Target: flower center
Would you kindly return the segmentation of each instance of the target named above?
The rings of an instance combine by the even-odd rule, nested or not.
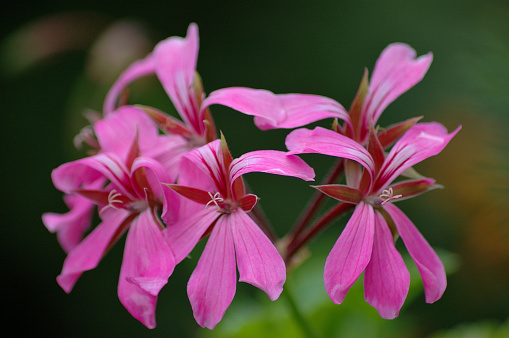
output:
[[[205,208],[206,208],[213,204],[217,207],[217,212],[222,213],[231,213],[238,206],[236,202],[234,202],[229,199],[225,200],[218,191],[214,195],[210,192],[208,192],[209,195],[211,199],[205,206]]]

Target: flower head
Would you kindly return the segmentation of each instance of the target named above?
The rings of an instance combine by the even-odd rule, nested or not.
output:
[[[400,255],[395,248],[394,239],[400,235],[422,276],[427,303],[434,302],[442,296],[446,286],[446,280],[444,268],[438,256],[413,224],[393,202],[414,196],[438,187],[433,179],[420,177],[393,183],[398,176],[415,164],[442,151],[459,129],[449,134],[442,125],[435,123],[419,123],[410,128],[394,146],[386,157],[375,133],[371,131],[367,149],[349,138],[330,130],[317,127],[313,130],[301,129],[294,131],[287,136],[286,144],[291,153],[318,153],[345,158],[354,161],[358,165],[354,167],[361,179],[347,181],[347,185],[325,185],[315,187],[320,191],[343,202],[356,204],[354,212],[330,253],[325,264],[324,277],[326,291],[335,303],[341,303],[349,289],[364,270],[365,300],[377,309],[382,317],[389,319],[396,317],[405,300],[409,286],[409,273]]]
[[[265,291],[271,300],[278,299],[287,275],[284,262],[273,244],[248,214],[259,200],[255,195],[246,193],[242,175],[251,172],[261,172],[298,177],[305,180],[313,180],[314,171],[298,157],[277,151],[256,151],[245,154],[237,159],[233,159],[223,138],[212,142],[185,155],[181,166],[183,175],[192,175],[194,179],[184,180],[195,186],[171,185],[171,189],[203,206],[201,211],[168,227],[165,231],[178,263],[188,255],[199,240],[210,233],[210,237],[188,284],[188,294],[196,320],[203,327],[213,328],[221,319],[234,296],[236,288],[236,265],[240,274],[240,281],[249,283]]]

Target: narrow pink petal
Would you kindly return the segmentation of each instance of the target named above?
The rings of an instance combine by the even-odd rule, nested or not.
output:
[[[175,256],[176,263],[181,262],[186,257],[187,257],[206,231],[221,214],[217,212],[217,209],[213,206],[206,207],[202,205],[202,210],[189,217],[181,219],[179,222],[169,225],[164,231],[168,242]]]
[[[152,216],[151,212],[147,209],[134,219],[127,235],[118,287],[118,295],[121,302],[132,315],[150,329],[155,327],[155,310],[158,293],[167,282],[175,267],[175,259],[161,232]]]
[[[374,173],[374,163],[370,154],[361,145],[349,138],[336,132],[319,127],[312,130],[302,128],[293,131],[286,137],[286,145],[292,154],[312,153],[316,153],[350,159],[358,162],[368,169],[370,173]]]
[[[231,228],[228,220],[230,216],[224,216],[219,218],[212,232],[196,268],[191,276],[187,287],[189,299],[193,309],[194,317],[200,326],[213,329],[222,318],[226,310],[233,299],[236,289],[236,275],[235,252]]]
[[[357,204],[361,201],[362,197],[362,193],[360,190],[343,185],[335,184],[326,185],[312,186],[314,188],[325,194],[330,197],[334,198],[338,200],[343,201],[348,203]]]
[[[400,43],[395,43],[388,46],[381,54],[377,61],[370,81],[368,94],[364,101],[363,116],[372,120],[372,124],[374,125],[386,107],[398,97],[419,82],[424,76],[429,68],[433,58],[431,52],[416,59],[416,52],[410,46]]]
[[[401,256],[394,246],[394,242],[392,234],[386,221],[380,213],[375,212],[375,224],[373,250],[371,259],[365,270],[364,281],[365,298],[368,303],[377,309],[381,317],[385,319],[393,319],[398,316],[400,310],[403,305],[408,293],[410,282],[410,275]]]
[[[84,234],[90,227],[94,205],[91,201],[79,195],[65,195],[64,198],[66,203],[70,210],[66,213],[61,214],[51,213],[45,213],[42,217],[43,222],[50,232],[57,232],[58,241],[66,253],[69,253],[72,249],[78,245],[83,238]]]
[[[243,210],[238,210],[231,214],[229,218],[230,226],[232,230],[235,247],[238,268],[240,276],[239,281],[248,283],[264,291],[269,297],[273,301],[277,299],[283,290],[283,285],[286,279],[286,269],[284,261],[274,245],[249,216]]]
[[[405,170],[427,158],[436,155],[440,153],[461,128],[461,126],[449,134],[444,126],[434,121],[429,123],[419,123],[410,128],[403,136],[393,147],[387,156],[385,161],[380,171],[373,188],[373,193],[377,193],[391,182]]]
[[[293,128],[300,127],[313,122],[327,118],[339,118],[349,122],[349,116],[345,109],[337,102],[329,98],[321,96],[305,94],[281,94],[277,95],[267,90],[254,89],[241,87],[232,87],[217,90],[211,93],[203,103],[202,109],[213,104],[220,104],[239,111],[245,114],[255,116],[255,123],[260,129],[265,130],[279,128]]]
[[[106,115],[104,119],[100,120],[94,124],[94,129],[103,152],[113,152],[122,159],[125,160],[130,149],[136,138],[137,138],[140,149],[143,155],[144,150],[149,150],[157,143],[158,132],[157,128],[153,121],[143,111],[131,106],[123,106],[110,114]]]
[[[190,151],[189,144],[184,138],[179,135],[161,135],[157,138],[157,142],[153,147],[143,150],[143,156],[152,158],[161,163],[169,175],[171,182],[175,182],[179,176],[179,166],[182,156]]]
[[[247,153],[236,159],[232,163],[230,167],[230,182],[232,182],[239,177],[250,172],[260,172],[286,176],[290,176],[299,178],[308,181],[314,180],[315,174],[313,169],[300,158],[294,155],[290,155],[286,152],[269,150],[263,151],[255,151]]]
[[[155,62],[155,71],[160,81],[181,117],[188,125],[192,126],[197,130],[199,124],[203,123],[199,119],[199,108],[197,104],[192,85],[195,75],[195,71],[197,62],[199,45],[198,28],[196,24],[191,24],[188,29],[186,38],[172,37],[160,42],[155,48],[153,53]]]
[[[122,73],[118,79],[111,88],[107,94],[103,106],[103,113],[106,115],[111,112],[115,110],[117,106],[117,101],[119,96],[122,92],[130,83],[139,78],[148,75],[155,73],[154,64],[152,53],[144,59],[137,61],[132,64]]]
[[[423,282],[426,300],[427,303],[432,303],[440,299],[446,289],[447,283],[445,269],[439,257],[408,217],[398,208],[389,202],[384,207],[393,220],[400,235],[409,253],[416,264],[421,275]]]
[[[57,277],[57,281],[64,291],[69,293],[78,279],[84,271],[93,269],[98,265],[113,237],[128,215],[128,212],[123,210],[107,213],[103,221],[77,246],[71,251],[65,260],[61,274]]]
[[[327,257],[324,269],[324,282],[327,293],[334,303],[338,304],[342,303],[347,292],[367,266],[370,260],[373,246],[374,226],[374,211],[371,205],[361,202],[355,209],[345,228]]]

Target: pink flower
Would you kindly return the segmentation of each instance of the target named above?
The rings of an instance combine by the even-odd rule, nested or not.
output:
[[[65,193],[72,209],[69,214],[70,221],[66,229],[59,229],[63,236],[69,232],[73,233],[73,246],[69,251],[61,273],[56,279],[65,292],[70,292],[83,272],[95,268],[101,259],[121,236],[128,230],[118,287],[118,295],[121,302],[131,314],[149,328],[155,327],[155,307],[159,291],[165,285],[175,266],[174,255],[165,241],[162,231],[164,227],[159,220],[159,211],[167,222],[174,222],[178,216],[179,197],[169,188],[161,184],[171,182],[166,169],[160,162],[148,155],[156,152],[161,142],[157,129],[151,120],[142,112],[134,108],[125,106],[94,124],[94,128],[101,150],[95,155],[61,165],[52,172],[52,178],[55,186]],[[77,227],[88,221],[90,205],[98,205],[101,223],[96,227],[80,242],[75,238],[78,231],[82,237],[84,229]],[[48,214],[42,216],[50,229],[55,223],[55,216]],[[82,210],[87,210],[86,215],[82,215]],[[65,216],[61,216],[60,221],[64,220]]]
[[[368,85],[367,72],[365,73],[356,97],[350,109],[350,117],[352,124],[353,130],[348,130],[349,125],[345,126],[346,134],[362,144],[367,141],[370,125],[375,126],[379,118],[387,106],[402,94],[422,80],[430,66],[433,57],[431,53],[416,58],[416,51],[407,45],[402,43],[393,43],[385,48],[376,62],[371,79]]]
[[[165,230],[177,263],[183,260],[192,250],[199,240],[210,233],[210,237],[188,284],[188,293],[195,317],[200,326],[212,329],[221,319],[234,296],[236,288],[236,265],[240,274],[240,281],[249,283],[265,291],[271,300],[277,299],[282,291],[286,276],[284,261],[273,244],[248,214],[259,198],[252,194],[246,194],[242,175],[251,172],[261,172],[298,177],[305,180],[312,180],[315,172],[298,157],[277,151],[256,151],[245,154],[237,159],[233,159],[223,139],[214,141],[185,155],[181,166],[183,175],[192,175],[195,186],[171,185],[173,189],[180,194],[200,204],[203,208],[194,215],[171,225]],[[195,171],[189,171],[193,166]]]
[[[409,287],[409,274],[402,258],[395,248],[394,241],[399,233],[418,269],[423,280],[426,302],[432,303],[441,297],[446,287],[446,277],[444,268],[438,256],[413,224],[393,202],[412,197],[437,187],[433,179],[420,177],[392,183],[398,176],[415,164],[429,157],[440,153],[460,128],[449,134],[443,126],[437,123],[423,123],[415,125],[407,131],[386,156],[374,132],[371,131],[367,150],[353,140],[335,132],[318,127],[313,130],[303,129],[296,130],[289,134],[286,141],[290,153],[318,153],[340,157],[355,161],[364,167],[363,172],[360,166],[356,167],[361,177],[355,184],[341,185],[324,185],[315,187],[329,196],[344,202],[356,204],[353,214],[327,258],[324,271],[325,288],[331,299],[338,304],[342,302],[347,292],[364,270],[364,282],[365,298],[368,303],[375,307],[383,318],[392,319],[398,315],[406,297]]]
[[[199,44],[198,29],[197,24],[191,24],[188,29],[186,38],[171,37],[158,43],[151,54],[145,58],[134,63],[124,71],[110,90],[106,97],[103,108],[104,114],[108,114],[116,109],[118,97],[132,81],[144,76],[155,74],[158,78],[184,123],[151,107],[142,107],[166,132],[182,137],[189,148],[182,147],[181,155],[192,149],[216,138],[214,124],[209,111],[202,106],[202,102],[205,97],[200,78],[196,71]]]

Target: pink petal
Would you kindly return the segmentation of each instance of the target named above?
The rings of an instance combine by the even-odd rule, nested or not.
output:
[[[226,185],[227,184],[225,174],[226,169],[223,164],[220,145],[222,140],[215,140],[186,154],[182,159],[182,168],[188,168],[192,166],[191,163],[201,171],[201,176],[205,176],[208,181],[224,196],[227,188]],[[183,178],[187,181],[193,180],[195,179],[188,178],[185,171],[181,169]],[[196,187],[204,190],[204,187]],[[179,181],[180,184],[184,185],[185,184]],[[191,186],[195,187],[197,186],[193,185]]]
[[[370,260],[373,246],[374,226],[374,211],[371,205],[361,202],[355,209],[345,228],[327,257],[324,270],[324,282],[327,293],[334,303],[338,304],[342,303],[348,291],[366,267]]]
[[[403,305],[408,293],[410,282],[410,275],[401,256],[394,246],[394,242],[392,234],[386,221],[380,213],[375,212],[375,221],[373,251],[370,261],[365,270],[364,281],[365,298],[368,303],[377,309],[381,317],[385,319],[393,319],[398,316],[400,310]]]
[[[233,299],[236,289],[236,275],[235,252],[229,218],[231,216],[224,216],[219,218],[212,232],[196,268],[190,278],[187,289],[190,302],[193,310],[194,316],[199,325],[211,329],[221,320],[226,310]]]
[[[378,176],[373,189],[373,193],[376,194],[382,189],[390,183],[405,170],[427,158],[439,154],[462,127],[461,126],[449,134],[444,126],[435,122],[430,123],[419,123],[410,128],[403,136],[393,147],[387,156]]]
[[[122,159],[125,160],[130,149],[136,138],[137,138],[141,152],[147,149],[151,149],[157,142],[158,132],[157,128],[151,119],[145,113],[138,109],[131,106],[122,106],[115,111],[107,115],[104,119],[100,120],[94,124],[94,129],[103,152],[113,152]]]
[[[112,154],[100,154],[93,156],[66,163],[53,170],[52,175],[53,182],[56,188],[64,192],[70,192],[90,184],[96,184],[97,181],[105,178],[112,182],[118,189],[121,189],[123,194],[128,195],[132,198],[132,192],[130,188],[129,176],[127,170],[119,158]]]
[[[103,111],[105,115],[115,110],[117,105],[117,101],[119,96],[122,92],[130,83],[139,78],[147,75],[154,74],[155,70],[154,65],[152,54],[149,54],[145,59],[137,61],[132,64],[123,72],[115,83],[111,88],[107,94],[103,106]]]
[[[119,209],[118,211],[107,213],[102,223],[97,226],[82,242],[71,251],[65,260],[61,274],[57,277],[57,281],[64,291],[69,293],[72,289],[77,280],[81,275],[85,271],[93,269],[97,266],[114,237],[116,233],[128,216],[128,212]]]
[[[255,151],[247,153],[236,159],[232,163],[230,167],[230,182],[232,182],[239,177],[250,172],[260,172],[300,178],[307,181],[312,181],[315,176],[314,170],[301,159],[295,155],[290,155],[286,152],[268,150],[264,151]]]
[[[374,163],[370,154],[361,145],[349,138],[336,132],[319,127],[312,130],[302,128],[293,131],[286,137],[286,145],[292,154],[311,153],[318,153],[326,155],[340,157],[350,159],[358,162],[368,169],[370,173],[374,173]]]
[[[147,209],[134,219],[127,235],[118,287],[118,295],[121,302],[132,315],[150,329],[155,327],[155,310],[158,293],[167,282],[175,267],[175,259],[161,232],[152,216],[151,211]]]
[[[266,292],[270,299],[273,301],[277,299],[283,290],[283,285],[286,279],[286,269],[284,261],[272,242],[268,238],[254,222],[244,211],[238,210],[230,215],[229,220],[232,231],[240,277],[239,281],[248,283]]]
[[[179,212],[179,208],[180,200],[174,191],[165,185],[171,182],[168,174],[161,164],[155,160],[144,157],[137,157],[132,165],[131,182],[139,197],[144,198],[146,193],[145,189],[155,196],[155,198],[163,202],[163,207],[162,218],[167,224],[172,223],[177,219]],[[148,187],[142,186],[138,183],[137,176],[138,172],[149,185]]]
[[[181,117],[189,126],[193,126],[196,132],[200,132],[204,121],[200,120],[201,115],[192,86],[194,80],[198,54],[199,45],[198,28],[196,24],[191,24],[188,29],[186,38],[172,37],[158,43],[153,52],[155,65],[155,71],[160,81]]]
[[[143,150],[143,155],[152,158],[161,163],[169,175],[171,182],[175,182],[179,175],[179,166],[182,156],[191,150],[190,149],[187,140],[178,135],[160,135],[157,140],[157,142],[153,147]]]
[[[90,227],[94,205],[91,201],[79,195],[65,195],[64,198],[66,203],[70,210],[66,213],[61,214],[51,213],[47,213],[43,214],[42,219],[45,226],[52,232],[57,232],[58,241],[66,253],[69,253],[72,249],[78,245],[83,238],[84,234]]]
[[[176,263],[180,262],[187,257],[206,231],[221,214],[217,212],[214,206],[206,207],[202,205],[202,210],[189,217],[184,218],[180,221],[174,224],[169,225],[164,231],[168,242],[175,256]]]
[[[303,94],[281,94],[277,95],[269,91],[263,90],[239,87],[233,87],[213,91],[203,103],[202,109],[213,104],[220,104],[239,111],[245,114],[255,116],[255,123],[260,129],[265,130],[279,128],[293,128],[300,127],[313,122],[327,118],[339,118],[349,122],[349,116],[345,109],[337,102],[331,99],[322,96]]]
[[[400,235],[409,253],[416,264],[421,275],[423,282],[426,300],[427,303],[432,303],[440,299],[446,289],[447,283],[445,269],[439,257],[408,217],[402,211],[392,204],[389,203],[383,206],[393,220]]]
[[[363,109],[363,116],[368,119],[372,119],[372,124],[375,125],[378,119],[386,107],[398,97],[419,82],[424,76],[429,68],[433,58],[431,52],[416,59],[416,52],[410,46],[400,43],[395,43],[388,46],[381,54],[376,63],[369,86],[369,90]]]

